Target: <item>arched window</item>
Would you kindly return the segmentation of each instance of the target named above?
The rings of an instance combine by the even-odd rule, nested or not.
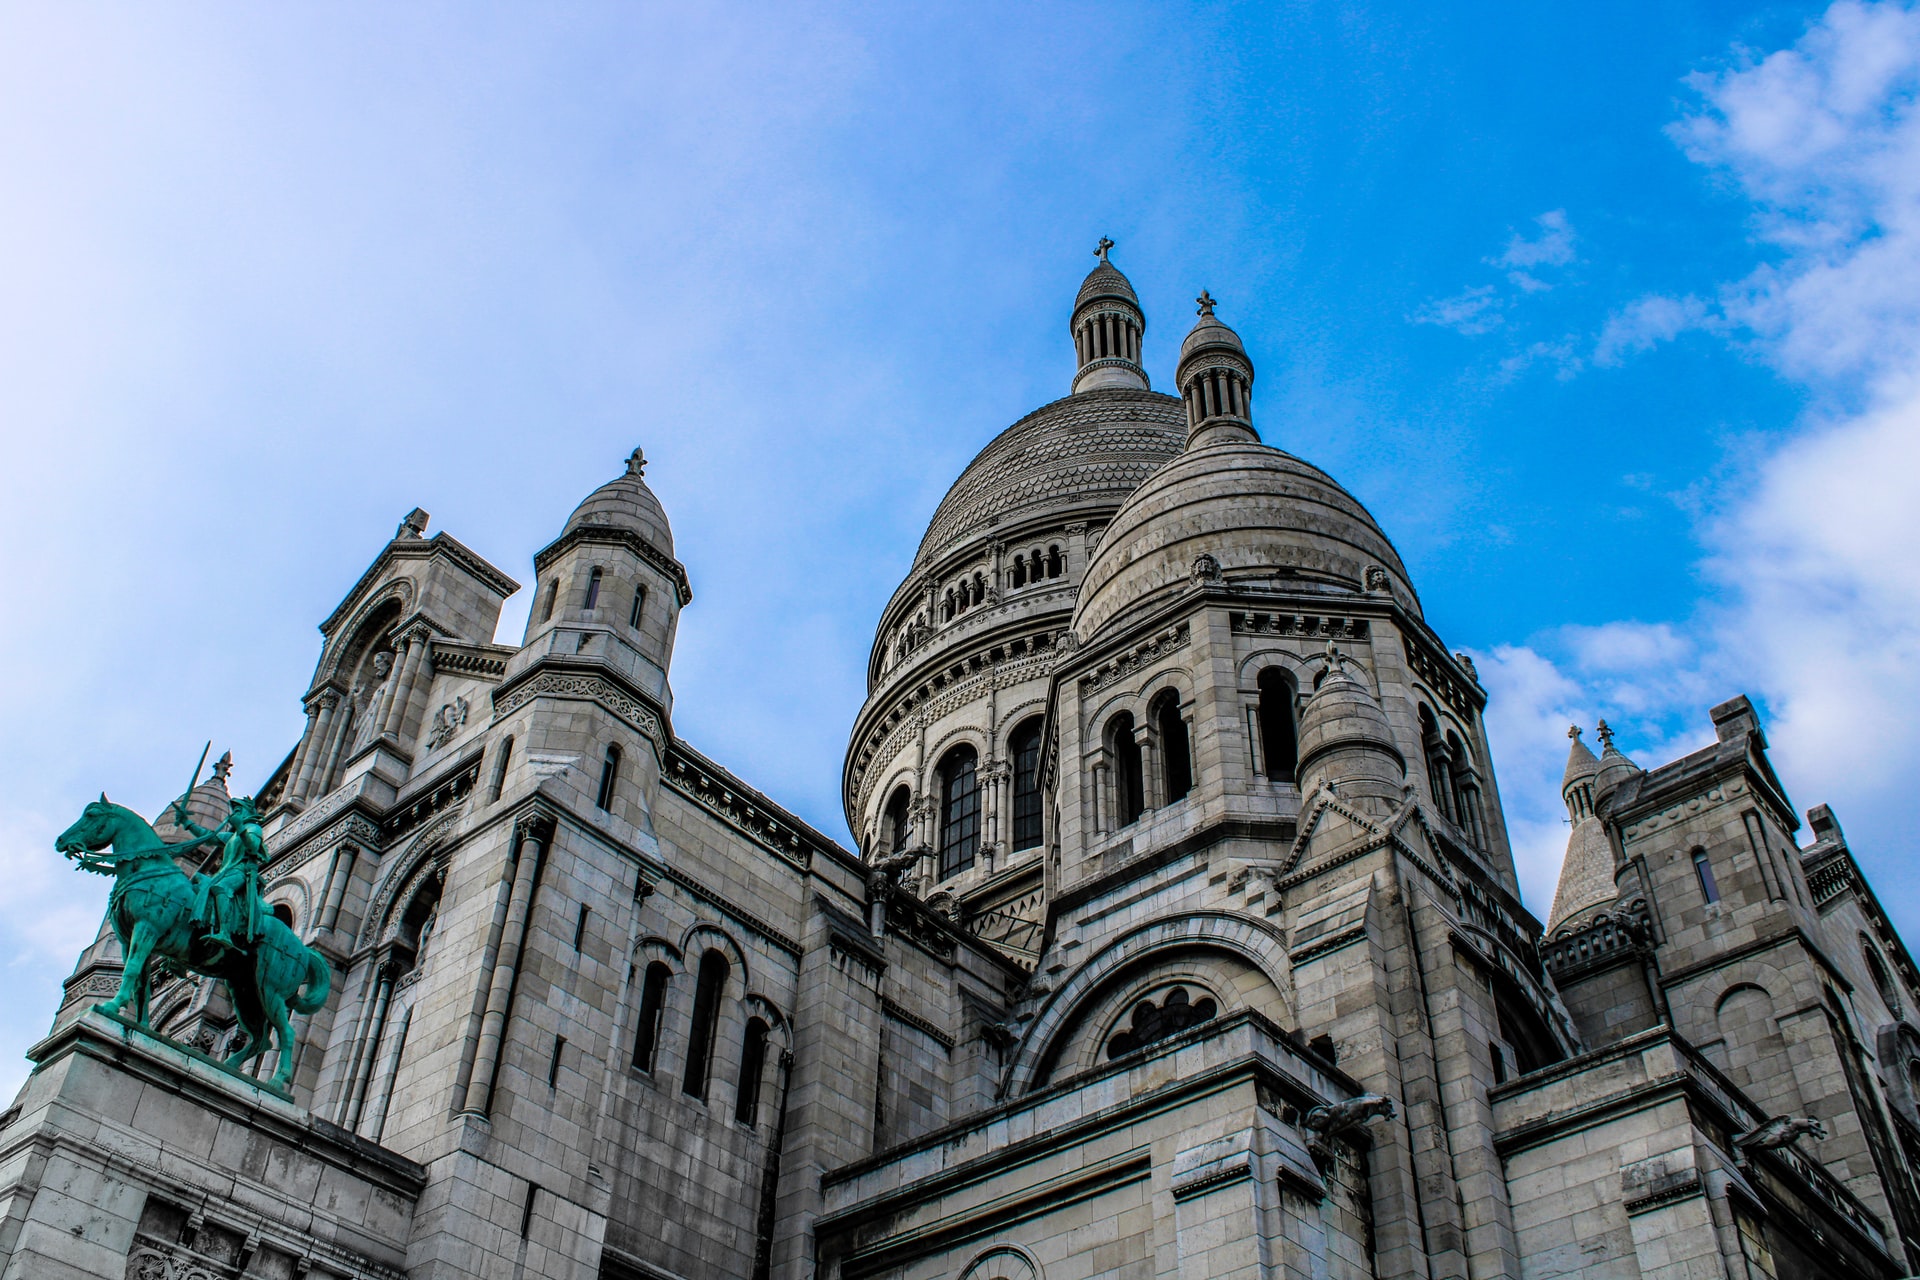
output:
[[[1480,801],[1480,789],[1477,774],[1473,767],[1470,755],[1456,733],[1448,732],[1447,744],[1452,767],[1453,795],[1456,814],[1460,825],[1475,845],[1484,848],[1487,843]]]
[[[291,906],[285,903],[276,903],[271,908],[271,914],[290,930],[294,928],[295,920]]]
[[[1419,709],[1425,759],[1431,794],[1435,804],[1449,820],[1459,821],[1455,810],[1451,766],[1448,749],[1441,735],[1435,715],[1430,708],[1422,704]]]
[[[983,574],[975,573],[973,580],[973,602],[977,605],[985,602],[987,596],[985,580]]]
[[[710,949],[703,956],[699,966],[692,1020],[689,1032],[688,1054],[682,1092],[706,1100],[714,1042],[718,1026],[720,1004],[730,972],[729,962],[720,951]]]
[[[1124,827],[1136,821],[1144,811],[1144,777],[1141,753],[1131,713],[1122,712],[1111,721],[1106,738],[1112,764],[1115,826]]]
[[[1297,763],[1297,733],[1295,717],[1296,692],[1290,677],[1280,667],[1268,667],[1260,672],[1257,683],[1259,694],[1257,715],[1262,759],[1267,777],[1272,781],[1292,783],[1296,781]]]
[[[546,594],[546,598],[542,613],[542,622],[551,621],[556,606],[559,589],[559,582],[557,578],[550,581]]]
[[[756,1124],[770,1029],[766,1021],[754,1016],[748,1021],[743,1041],[737,1092],[735,1119],[750,1126]]]
[[[955,613],[955,594],[950,588],[945,594],[943,608],[943,620],[951,620]]]
[[[609,810],[614,797],[621,758],[621,752],[617,745],[610,744],[606,749],[596,801],[596,806],[603,810]]]
[[[636,629],[640,627],[643,615],[647,592],[645,585],[636,585],[630,611],[629,626]]]
[[[897,852],[907,847],[910,837],[910,794],[908,788],[903,785],[895,789],[884,811],[882,829],[882,852]]]
[[[591,569],[583,608],[587,612],[591,612],[596,608],[603,576],[603,570],[600,566],[596,566]]]
[[[514,738],[510,735],[504,739],[496,758],[489,788],[489,803],[500,800],[512,753]]]
[[[971,867],[977,856],[980,834],[981,801],[978,784],[977,758],[972,746],[958,746],[948,753],[939,766],[942,792],[940,840],[941,879],[949,878]]]
[[[1058,544],[1049,547],[1046,565],[1047,578],[1052,578],[1060,576],[1064,569],[1063,558]]]
[[[1705,850],[1701,848],[1695,848],[1691,855],[1699,885],[1706,903],[1713,904],[1720,900],[1720,895],[1711,863]]]
[[[1154,704],[1153,720],[1160,743],[1166,801],[1170,803],[1185,798],[1192,787],[1192,759],[1187,727],[1180,713],[1180,701],[1177,693],[1170,690],[1161,695]]]
[[[1896,984],[1878,949],[1864,934],[1860,939],[1863,957],[1873,981],[1889,1011],[1897,1017],[1902,1014],[1902,1006]]]
[[[1015,555],[1011,572],[1011,584],[1015,587],[1020,587],[1026,584],[1027,577],[1026,560],[1024,555]]]
[[[634,1054],[634,1067],[651,1074],[654,1069],[666,990],[671,972],[666,963],[655,961],[647,966],[643,979]]]
[[[1041,735],[1041,719],[1034,716],[1016,727],[1008,742],[1012,759],[1012,850],[1016,851],[1039,846],[1043,838],[1042,803],[1039,772]]]

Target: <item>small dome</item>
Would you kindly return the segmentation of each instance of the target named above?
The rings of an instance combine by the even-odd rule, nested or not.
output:
[[[1236,332],[1219,320],[1214,314],[1211,297],[1203,292],[1201,299],[1200,319],[1182,342],[1180,358],[1184,361],[1201,350],[1214,347],[1223,348],[1245,356],[1245,349]]]
[[[1126,276],[1103,256],[1096,266],[1085,278],[1073,304],[1076,311],[1091,302],[1100,299],[1122,300],[1138,309],[1139,303],[1137,296]]]
[[[1150,390],[1150,381],[1141,363],[1146,317],[1128,280],[1107,258],[1114,242],[1103,237],[1095,251],[1099,263],[1086,277],[1077,296],[1069,324],[1076,346],[1076,373],[1070,390],[1075,393],[1111,389]]]
[[[1614,745],[1612,730],[1604,720],[1599,723],[1598,732],[1603,744],[1603,751],[1599,760],[1593,786],[1594,800],[1596,807],[1615,791],[1623,783],[1640,774],[1641,770]]]
[[[654,547],[669,556],[673,555],[672,533],[664,509],[642,478],[646,462],[642,450],[636,448],[628,459],[625,473],[597,489],[577,507],[567,521],[562,536],[582,526],[603,526],[623,528],[633,531]]]
[[[1303,776],[1317,772],[1315,765],[1326,756],[1339,748],[1358,748],[1390,755],[1398,764],[1398,774],[1404,778],[1405,765],[1384,710],[1372,691],[1348,669],[1351,659],[1341,654],[1330,641],[1327,650],[1327,669],[1301,714],[1298,745],[1300,766]]]
[[[1581,731],[1578,726],[1570,726],[1568,733],[1572,743],[1562,781],[1563,796],[1573,787],[1594,777],[1599,771],[1599,761],[1582,740]]]
[[[1227,581],[1359,596],[1378,569],[1385,573],[1395,595],[1418,617],[1419,606],[1404,567],[1389,539],[1362,505],[1322,471],[1289,454],[1244,436],[1186,451],[1154,472],[1121,506],[1102,535],[1085,576],[1072,625],[1081,640],[1089,640],[1112,619],[1147,601],[1190,588],[1197,558],[1210,554]]]

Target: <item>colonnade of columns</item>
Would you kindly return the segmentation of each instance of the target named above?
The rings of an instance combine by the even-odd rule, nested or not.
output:
[[[319,691],[307,705],[307,727],[291,768],[287,798],[300,804],[333,788],[348,748],[360,726],[352,707],[338,688],[330,686]],[[414,719],[418,704],[430,688],[433,633],[425,624],[415,624],[399,637],[395,660],[366,714],[374,726],[374,736],[398,738]]]

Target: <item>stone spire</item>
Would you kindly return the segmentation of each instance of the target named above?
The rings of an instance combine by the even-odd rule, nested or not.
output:
[[[1399,802],[1405,780],[1406,762],[1395,744],[1390,722],[1371,688],[1351,670],[1356,661],[1344,654],[1329,639],[1324,656],[1326,667],[1314,692],[1300,715],[1297,764],[1303,793],[1309,794],[1323,783],[1334,784],[1342,795],[1351,798],[1371,796],[1390,806]]]
[[[1196,300],[1199,319],[1183,343],[1176,378],[1188,412],[1190,449],[1221,443],[1243,443],[1260,439],[1251,424],[1250,390],[1254,377],[1253,365],[1236,333],[1217,319],[1214,313],[1216,302],[1204,289]]]
[[[1099,261],[1083,282],[1076,299],[1070,326],[1077,352],[1077,370],[1071,390],[1075,393],[1109,388],[1150,389],[1148,377],[1140,362],[1145,323],[1144,315],[1129,281],[1107,258],[1114,243],[1103,236],[1094,252]]]
[[[1615,901],[1617,894],[1613,855],[1604,827],[1594,812],[1594,782],[1602,765],[1581,739],[1581,730],[1575,725],[1567,731],[1572,742],[1561,788],[1572,827],[1547,925],[1549,934],[1565,923]]]
[[[1614,742],[1614,731],[1602,719],[1597,726],[1597,735],[1604,746],[1593,781],[1591,803],[1596,807],[1624,782],[1643,772],[1631,760],[1618,750]]]

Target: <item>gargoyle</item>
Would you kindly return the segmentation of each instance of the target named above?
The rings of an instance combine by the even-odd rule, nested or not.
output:
[[[1324,1137],[1328,1137],[1357,1128],[1378,1119],[1391,1119],[1397,1114],[1392,1099],[1376,1094],[1364,1094],[1353,1098],[1332,1104],[1316,1106],[1306,1112],[1302,1122],[1307,1128]]]
[[[1770,1150],[1790,1145],[1801,1136],[1810,1136],[1817,1140],[1824,1140],[1828,1134],[1823,1122],[1812,1116],[1784,1117],[1771,1118],[1751,1131],[1737,1135],[1733,1140],[1736,1148],[1743,1150]]]

